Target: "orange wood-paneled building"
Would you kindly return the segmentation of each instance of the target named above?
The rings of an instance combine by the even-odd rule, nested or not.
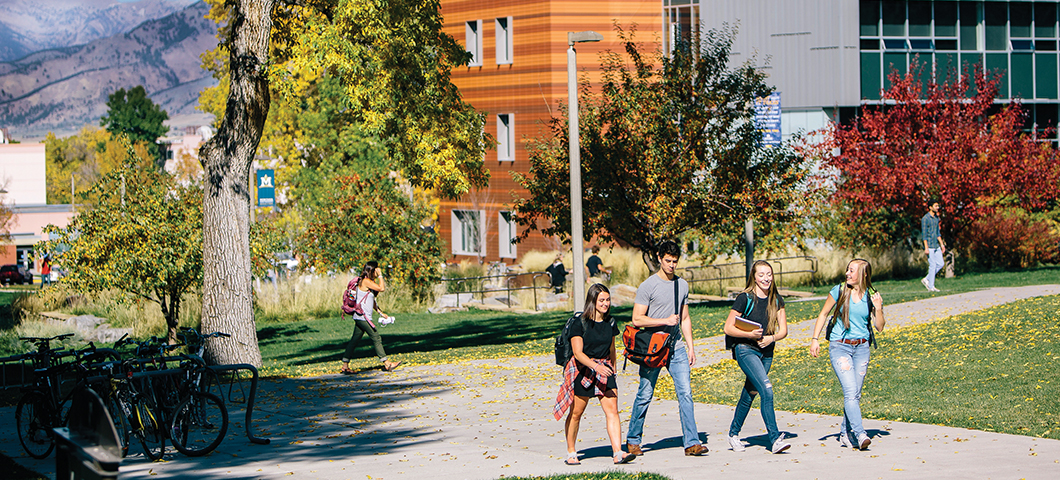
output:
[[[628,31],[631,25],[637,24],[637,41],[647,43],[658,41],[662,26],[662,5],[660,0],[606,0],[602,1],[544,0],[440,0],[446,33],[461,41],[475,57],[471,66],[455,69],[452,78],[466,100],[486,116],[486,131],[497,138],[498,148],[487,152],[485,164],[492,174],[489,187],[469,194],[456,201],[443,201],[439,215],[439,233],[448,244],[449,261],[473,260],[517,262],[522,255],[532,250],[551,250],[560,248],[559,240],[536,233],[514,246],[508,241],[517,234],[508,214],[513,195],[522,196],[527,193],[512,179],[511,171],[524,173],[530,170],[525,141],[546,134],[548,120],[559,113],[560,104],[567,104],[567,32],[593,30],[605,36],[602,42],[577,44],[579,78],[587,72],[594,83],[598,80],[601,51],[622,49],[613,26],[616,22]]]

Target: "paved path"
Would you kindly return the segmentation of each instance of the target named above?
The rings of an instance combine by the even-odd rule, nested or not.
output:
[[[172,452],[164,462],[147,462],[136,445],[121,467],[122,478],[248,478],[395,479],[408,478],[481,479],[620,469],[661,473],[676,479],[715,477],[783,476],[791,478],[1057,478],[1060,474],[1060,441],[919,424],[868,420],[864,422],[874,440],[869,452],[841,449],[836,441],[837,416],[777,412],[780,429],[792,436],[793,448],[783,455],[767,454],[758,411],[752,411],[744,434],[759,434],[744,439],[754,445],[740,454],[723,448],[733,407],[703,404],[696,405],[697,426],[712,452],[703,458],[683,457],[675,401],[654,400],[646,427],[645,446],[651,450],[631,464],[617,467],[610,464],[610,450],[599,408],[591,406],[579,436],[583,466],[571,468],[562,464],[565,453],[561,422],[553,420],[551,412],[560,370],[542,357],[407,368],[388,374],[375,370],[353,375],[264,381],[254,428],[272,441],[272,445],[251,445],[242,434],[242,412],[232,412],[233,424],[228,437],[218,450],[205,458],[188,458]],[[886,307],[890,326],[937,318],[1031,296],[1060,293],[1060,286],[1019,289],[996,289]],[[0,451],[39,472],[54,476],[54,455],[41,462],[25,457],[17,441],[11,408],[0,409]],[[621,415],[626,422],[638,378],[632,367],[619,377]],[[791,344],[805,344],[806,322],[793,325]],[[716,339],[709,339],[698,346],[707,353]]]

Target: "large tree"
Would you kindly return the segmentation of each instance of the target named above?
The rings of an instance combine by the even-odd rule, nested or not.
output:
[[[766,149],[761,144],[761,134],[753,120],[755,100],[774,91],[765,82],[765,75],[749,63],[730,67],[730,51],[736,31],[729,28],[707,32],[699,47],[683,42],[669,55],[648,51],[619,29],[625,53],[607,52],[602,60],[603,82],[598,89],[583,79],[580,86],[579,115],[583,192],[584,228],[586,240],[596,234],[604,241],[620,240],[640,250],[650,269],[656,269],[655,250],[660,241],[688,233],[699,233],[711,240],[713,254],[737,249],[746,219],[755,219],[757,229],[769,247],[777,248],[796,239],[792,232],[799,227],[790,208],[797,194],[796,189],[805,174],[801,159],[786,148]],[[514,203],[519,223],[529,227],[522,235],[538,227],[547,235],[570,236],[569,149],[567,112],[549,122],[549,136],[530,143],[530,173],[516,177],[530,194]]]
[[[152,169],[120,168],[103,175],[96,184],[82,194],[83,198],[94,198],[94,203],[82,207],[66,228],[45,227],[51,239],[37,246],[39,251],[54,252],[55,261],[69,273],[61,280],[80,291],[91,292],[118,289],[159,305],[165,319],[169,341],[176,344],[182,296],[202,283],[202,196],[198,187],[179,185],[167,174]]]
[[[108,112],[101,117],[100,125],[113,135],[125,134],[134,142],[142,142],[146,144],[149,151],[154,159],[159,162],[163,161],[161,150],[155,141],[167,132],[168,128],[163,123],[169,118],[167,112],[151,101],[142,85],[134,87],[127,91],[122,87],[109,96],[107,102]]]
[[[837,211],[833,240],[841,246],[856,248],[888,248],[904,242],[916,251],[921,219],[930,200],[939,200],[944,207],[942,229],[953,247],[967,247],[967,228],[1005,206],[1017,206],[1031,213],[1056,207],[1060,177],[1060,163],[1051,141],[1038,141],[1034,134],[1025,132],[1025,116],[1018,100],[1000,107],[995,104],[999,77],[988,77],[976,67],[974,76],[952,72],[948,78],[922,84],[917,67],[913,72],[904,75],[894,72],[889,75],[891,87],[882,93],[882,107],[868,107],[849,125],[834,124],[819,147],[833,177],[832,207]],[[1050,134],[1053,130],[1040,125],[1037,135]]]
[[[413,184],[434,187],[442,195],[455,197],[488,181],[483,165],[482,117],[462,100],[449,78],[452,67],[466,63],[470,55],[451,37],[441,32],[442,23],[437,0],[357,0],[285,2],[266,0],[214,1],[211,15],[225,23],[220,51],[203,57],[218,64],[228,92],[214,92],[212,96],[226,98],[217,134],[201,148],[200,157],[206,171],[204,191],[204,253],[203,328],[229,331],[233,338],[209,344],[208,359],[215,362],[261,364],[253,318],[250,255],[248,243],[250,195],[247,186],[251,163],[259,145],[272,99],[271,86],[284,100],[300,98],[309,80],[327,74],[339,78],[367,133],[379,137],[401,171]]]

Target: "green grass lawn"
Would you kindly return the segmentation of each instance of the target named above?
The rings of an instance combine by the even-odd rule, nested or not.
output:
[[[879,348],[873,351],[861,405],[865,418],[944,425],[1015,434],[1060,439],[1060,295],[1030,299],[952,317],[944,321],[885,331],[879,335]],[[775,389],[777,410],[841,415],[842,394],[824,349],[820,358],[811,358],[806,348],[778,348],[770,376]],[[693,370],[693,391],[697,402],[735,405],[744,377],[733,360],[728,360],[715,365]]]

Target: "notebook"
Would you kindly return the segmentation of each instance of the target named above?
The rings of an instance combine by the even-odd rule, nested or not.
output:
[[[764,327],[757,322],[740,316],[735,316],[735,326],[740,329],[744,331],[752,331],[757,329],[761,329]]]

